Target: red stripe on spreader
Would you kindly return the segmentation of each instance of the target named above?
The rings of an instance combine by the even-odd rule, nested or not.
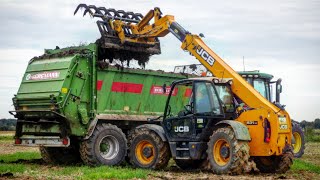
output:
[[[184,96],[186,97],[190,97],[192,93],[192,89],[191,88],[187,88],[189,89],[186,89]]]
[[[103,81],[102,80],[98,80],[97,83],[97,90],[100,91],[102,87],[103,83]]]
[[[143,84],[128,83],[118,82],[113,82],[112,85],[111,91],[114,92],[121,92],[136,93],[140,94],[142,92]]]

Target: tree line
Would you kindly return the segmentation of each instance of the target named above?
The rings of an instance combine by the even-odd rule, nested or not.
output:
[[[308,128],[315,129],[320,129],[320,118],[315,119],[314,121],[310,122],[309,122],[305,120],[304,119],[301,123],[300,121],[300,126],[304,129]]]
[[[0,131],[14,131],[15,129],[17,120],[15,119],[0,119]]]

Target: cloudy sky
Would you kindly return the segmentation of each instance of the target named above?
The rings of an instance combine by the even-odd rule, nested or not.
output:
[[[140,12],[144,14],[154,7],[160,7],[163,13],[175,15],[176,20],[189,31],[196,34],[203,33],[205,36],[204,41],[228,63],[236,70],[243,70],[242,57],[245,57],[245,70],[259,70],[273,74],[277,78],[281,77],[283,81],[282,103],[287,105],[286,108],[292,118],[299,121],[303,120],[312,121],[320,116],[320,10],[320,0],[271,0],[267,1],[245,0],[241,1],[235,0],[222,1],[214,0],[202,0],[198,1],[190,0],[181,1],[163,0],[148,1],[138,0],[127,1],[123,0],[84,0],[80,1],[54,0],[49,1],[31,0],[24,1],[16,0],[2,0],[0,4],[0,93],[0,118],[12,117],[7,112],[13,109],[11,99],[17,91],[28,62],[31,58],[43,54],[43,49],[53,48],[57,45],[61,47],[93,42],[99,37],[99,32],[94,19],[79,15],[73,16],[74,10],[79,3],[84,3],[129,11]],[[198,63],[190,56],[181,50],[179,41],[170,35],[161,39],[162,54],[152,58],[147,67],[151,69],[162,69],[168,71],[172,71],[175,65]]]

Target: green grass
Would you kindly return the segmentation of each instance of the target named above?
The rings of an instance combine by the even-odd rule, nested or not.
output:
[[[73,175],[74,178],[79,179],[111,179],[109,178],[123,179],[138,178],[145,179],[151,172],[150,170],[138,169],[134,169],[126,167],[115,167],[101,166],[97,167],[81,166],[76,167],[74,166],[66,166],[58,170],[52,175],[59,176]]]
[[[11,154],[7,154],[1,155],[0,153],[0,161],[5,162],[3,163],[15,162],[19,160],[26,160],[41,159],[41,156],[39,152],[16,152],[18,153]]]
[[[306,128],[305,133],[304,131],[305,139],[308,142],[320,142],[320,132],[319,134],[320,130],[318,129]]]
[[[71,167],[67,167],[62,169],[57,172],[57,174],[67,175],[70,174],[70,173],[76,175],[72,177],[74,177],[77,179],[108,179],[112,178],[119,179],[128,179],[135,178],[146,179],[147,177],[151,172],[150,170],[136,169],[129,168],[125,167],[110,167],[106,166],[94,167],[82,166],[77,168]]]
[[[134,169],[131,167],[114,167],[102,166],[98,167],[80,166],[62,166],[44,165],[34,163],[30,163],[34,160],[40,159],[41,157],[39,152],[19,152],[12,154],[6,154],[0,155],[0,174],[7,173],[13,173],[15,177],[23,174],[23,176],[29,176],[35,178],[61,179],[67,178],[78,179],[131,179],[133,178],[144,179],[148,178],[148,175],[153,171],[149,170],[139,169]],[[54,171],[49,170],[54,167]]]
[[[25,165],[21,164],[12,164],[0,163],[0,174],[6,173],[10,172],[14,174],[15,173],[23,173],[26,169]]]
[[[146,179],[152,177],[159,172],[150,170],[140,169],[135,169],[129,166],[119,167],[121,166],[110,167],[106,166],[94,167],[75,165],[66,166],[58,165],[47,165],[39,163],[37,160],[41,158],[40,153],[38,152],[19,152],[11,154],[0,154],[0,174],[8,173],[12,173],[16,177],[24,177],[34,179],[134,179]],[[320,176],[320,166],[306,161],[302,159],[294,159],[294,163],[292,167],[291,166],[291,171],[294,175],[293,176],[299,179],[304,178],[306,175],[316,179]],[[306,174],[303,172],[309,172],[314,174]],[[319,146],[313,146],[317,148]]]
[[[12,140],[13,141],[14,140],[13,136],[0,136],[0,141],[3,141],[6,140],[4,141],[8,140]]]
[[[315,165],[308,162],[302,161],[304,160],[296,159],[295,158],[293,166],[290,168],[294,171],[298,171],[302,170],[309,171],[315,173],[320,174],[320,166]]]
[[[39,153],[32,152],[17,152],[19,153],[1,155],[0,153],[0,173],[9,173],[7,172],[16,173],[22,173],[27,169],[25,165],[24,164],[20,164],[14,163],[10,164],[10,162],[15,162],[18,160],[29,160],[39,158]]]

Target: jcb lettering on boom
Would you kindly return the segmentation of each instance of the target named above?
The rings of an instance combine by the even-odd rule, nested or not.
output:
[[[196,51],[197,53],[197,54],[201,56],[210,66],[213,66],[213,64],[215,61],[215,60],[212,56],[211,57],[207,51],[205,51],[201,46],[199,49],[198,47]]]

